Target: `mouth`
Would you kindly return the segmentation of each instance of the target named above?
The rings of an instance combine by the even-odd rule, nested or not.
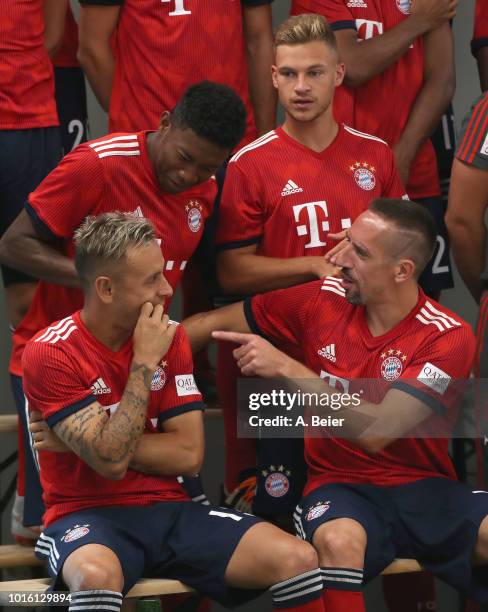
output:
[[[346,289],[351,288],[354,284],[354,280],[348,275],[343,273],[342,271],[341,282],[345,290]]]
[[[290,101],[294,107],[301,110],[307,110],[314,102],[313,100],[309,99],[294,99]]]
[[[168,176],[166,176],[165,179],[172,189],[179,192],[188,189],[188,186],[184,183],[180,183]]]

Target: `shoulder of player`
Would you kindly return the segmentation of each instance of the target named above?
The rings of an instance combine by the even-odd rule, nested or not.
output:
[[[428,298],[415,316],[418,327],[432,340],[441,339],[453,344],[464,344],[468,345],[475,342],[475,337],[471,326],[465,321],[460,316],[444,306]]]
[[[332,302],[342,309],[351,304],[346,300],[345,291],[339,278],[331,276],[328,276],[315,282],[317,283],[316,290],[317,290],[316,297],[318,302],[322,303],[325,301]]]
[[[275,130],[272,130],[238,150],[231,158],[229,162],[231,164],[237,164],[241,165],[246,162],[251,162],[256,159],[260,160],[263,153],[268,150],[279,141],[279,136]]]
[[[71,315],[60,320],[41,330],[29,340],[25,348],[23,357],[23,361],[32,359],[36,360],[42,357],[43,360],[63,358],[72,350],[78,328],[76,321]]]
[[[377,148],[382,151],[386,150],[390,150],[388,143],[380,138],[372,134],[365,133],[355,129],[343,123],[345,137],[353,143],[357,143],[362,147],[367,146],[371,149]]]
[[[94,157],[102,160],[106,160],[114,157],[130,159],[137,158],[141,156],[141,133],[112,133],[105,136],[90,141],[78,146],[74,151],[91,151]]]
[[[167,356],[174,355],[180,352],[185,345],[189,346],[189,342],[184,327],[178,322],[170,319],[169,324],[175,326],[176,326],[176,332],[170,347],[167,352]]]

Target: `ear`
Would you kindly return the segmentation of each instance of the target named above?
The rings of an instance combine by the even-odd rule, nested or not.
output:
[[[113,302],[114,297],[114,293],[113,280],[106,276],[100,276],[95,279],[94,286],[95,291],[97,296],[101,302],[105,304],[109,304]]]
[[[164,111],[162,115],[161,116],[158,131],[159,131],[164,134],[171,126],[171,116],[169,111]]]
[[[402,259],[397,265],[395,271],[395,282],[402,283],[407,281],[414,277],[416,268],[414,261],[411,259]]]
[[[342,84],[345,77],[346,67],[345,69],[345,64],[342,62],[338,62],[336,70],[335,86],[338,87]]]
[[[277,78],[278,74],[278,70],[276,65],[272,65],[271,67],[272,77],[273,87],[274,85],[275,89],[278,89],[278,83]]]

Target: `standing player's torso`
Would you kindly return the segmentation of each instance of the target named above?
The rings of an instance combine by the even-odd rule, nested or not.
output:
[[[251,127],[253,121],[248,92],[248,83],[243,30],[241,1],[237,0],[126,0],[122,6],[116,39],[116,72],[110,110],[110,130],[125,131],[155,128],[163,111],[172,110],[184,90],[190,85],[205,79],[229,85],[245,100],[248,113],[248,140],[254,136]]]
[[[44,43],[43,0],[0,0],[0,129],[25,129],[58,125],[57,115],[54,98],[54,84],[52,67]]]
[[[362,131],[377,135],[393,146],[398,140],[408,119],[410,110],[423,84],[423,42],[420,37],[411,46],[395,63],[378,75],[357,88],[350,88],[344,85],[337,91],[334,103],[334,110],[336,118]],[[408,17],[410,0],[343,0],[350,16],[351,26],[356,28],[358,40],[368,40],[381,35],[393,28]],[[318,12],[324,14],[334,27],[334,9],[319,8],[313,0],[295,0],[294,12],[302,12],[304,4],[308,4]]]
[[[336,244],[327,237],[329,233],[339,232],[351,226],[353,220],[364,211],[372,200],[384,194],[386,185],[390,178],[387,146],[376,139],[366,138],[341,125],[336,139],[324,152],[316,153],[287,136],[281,128],[275,131],[275,138],[253,148],[241,150],[234,158],[242,166],[242,170],[257,186],[264,225],[264,231],[258,246],[258,254],[275,257],[290,257],[324,254]]]

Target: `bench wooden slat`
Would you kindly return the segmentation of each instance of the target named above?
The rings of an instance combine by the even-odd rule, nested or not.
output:
[[[158,595],[175,594],[193,592],[192,589],[180,582],[175,580],[154,578],[155,579],[142,579],[131,589],[127,595],[130,598],[137,598]],[[0,592],[17,592],[21,591],[30,592],[44,592],[51,582],[49,578],[41,578],[39,579],[33,579],[9,581],[0,582]]]
[[[153,578],[149,579],[142,579],[131,589],[127,595],[128,598],[136,598],[160,595],[176,594],[192,592],[193,590],[179,581],[159,578]],[[21,591],[30,592],[44,592],[50,583],[50,578],[41,578],[39,579],[34,579],[7,581],[0,582],[0,592],[17,592]],[[422,571],[422,569],[417,561],[410,559],[397,559],[382,572],[383,575]],[[32,551],[26,547],[26,553],[31,552],[31,556],[34,556]],[[24,548],[13,544],[10,548]],[[3,545],[0,549],[9,548],[9,545]],[[21,557],[20,552],[16,552],[20,561]],[[15,566],[23,564],[21,563],[16,563]],[[2,555],[6,551],[1,551]],[[7,558],[7,553],[3,557]]]

